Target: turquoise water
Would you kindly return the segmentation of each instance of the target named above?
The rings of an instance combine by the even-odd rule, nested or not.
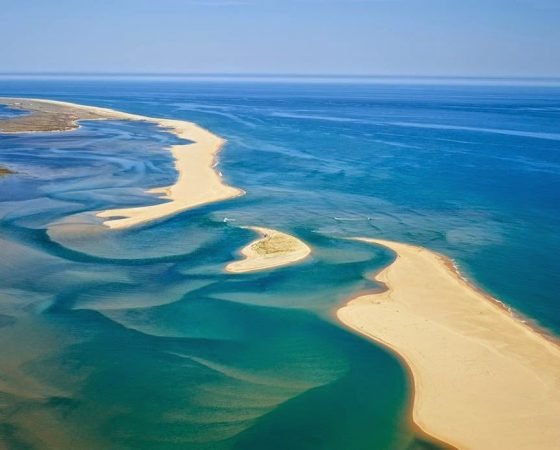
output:
[[[219,169],[229,183],[248,191],[245,197],[188,211],[161,222],[133,230],[109,231],[93,226],[68,227],[68,219],[93,210],[158,202],[143,190],[172,183],[175,175],[170,154],[162,149],[178,140],[151,125],[127,122],[85,122],[74,132],[0,136],[0,164],[18,171],[18,175],[0,178],[0,378],[0,442],[8,449],[322,449],[404,449],[433,447],[415,436],[409,425],[409,388],[404,368],[386,351],[340,328],[331,315],[336,306],[361,290],[377,288],[365,275],[390,263],[392,256],[384,250],[340,238],[357,235],[388,238],[423,245],[448,254],[473,281],[540,325],[559,334],[560,246],[560,89],[551,87],[374,85],[112,80],[0,80],[0,95],[54,98],[153,116],[192,120],[229,140],[220,157]],[[256,274],[228,275],[222,269],[254,236],[242,225],[262,225],[287,231],[310,243],[314,256],[299,265]],[[13,114],[4,108],[0,116]]]

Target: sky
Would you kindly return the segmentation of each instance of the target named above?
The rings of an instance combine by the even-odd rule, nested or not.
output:
[[[197,73],[367,75],[541,77],[560,77],[560,0],[91,0],[0,0],[0,73],[30,72],[133,73]]]

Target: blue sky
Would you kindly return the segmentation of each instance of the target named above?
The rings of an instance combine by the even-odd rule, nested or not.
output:
[[[342,74],[483,76],[560,76],[560,0],[91,0],[0,0],[0,72],[116,72],[207,73]]]

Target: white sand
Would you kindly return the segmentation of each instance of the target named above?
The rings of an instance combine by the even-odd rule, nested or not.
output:
[[[304,259],[311,254],[311,249],[303,242],[293,236],[275,230],[259,227],[247,227],[262,236],[241,249],[241,254],[245,257],[241,260],[230,263],[225,267],[226,271],[233,273],[243,273],[269,269],[287,265]]]
[[[359,296],[337,311],[338,318],[349,327],[385,345],[400,355],[412,371],[415,391],[412,420],[425,432],[461,449],[500,450],[551,450],[560,448],[560,347],[514,317],[505,309],[461,278],[447,259],[424,248],[399,243],[370,239],[360,240],[387,247],[398,255],[395,262],[374,277],[388,287],[385,292]]]

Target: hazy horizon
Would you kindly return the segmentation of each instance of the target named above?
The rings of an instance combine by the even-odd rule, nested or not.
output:
[[[201,0],[191,1],[165,0],[156,4],[148,0],[99,1],[94,4],[77,4],[68,0],[53,2],[3,0],[3,25],[0,29],[1,73],[171,74],[340,76],[550,78],[560,77],[560,4],[553,0],[471,0],[467,2],[435,0],[248,0]]]

